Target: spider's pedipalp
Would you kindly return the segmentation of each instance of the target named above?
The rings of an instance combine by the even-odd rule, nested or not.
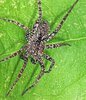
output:
[[[66,43],[58,43],[54,44],[49,44],[45,45],[45,49],[49,49],[56,48],[63,46],[72,46],[70,44]]]
[[[39,25],[39,23],[38,19],[35,23],[31,32],[33,34],[35,34],[37,30]]]
[[[12,20],[5,18],[0,18],[0,20],[3,20],[7,22],[12,23],[18,26],[26,31],[30,30],[29,29],[29,28],[17,21]]]
[[[16,79],[10,88],[6,95],[8,96],[13,89],[16,84],[21,77],[26,67],[28,60],[28,58],[26,56],[24,62],[23,66],[20,71]]]
[[[56,35],[63,25],[66,20],[73,9],[79,0],[76,0],[70,8],[66,14],[61,21],[58,26],[53,32],[49,34],[47,38],[45,38],[45,41],[49,41],[51,39]]]
[[[19,50],[9,56],[1,60],[0,61],[1,62],[6,61],[18,55],[20,55],[18,54],[22,51]]]
[[[29,29],[29,32],[28,30],[25,36],[25,38],[27,42],[29,41],[29,37],[31,33]]]

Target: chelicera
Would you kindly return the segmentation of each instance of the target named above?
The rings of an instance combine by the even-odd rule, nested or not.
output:
[[[35,86],[36,86],[39,81],[41,78],[45,73],[49,73],[52,69],[54,65],[55,62],[53,58],[48,55],[44,53],[44,49],[48,49],[57,48],[63,46],[70,46],[69,44],[65,43],[50,44],[46,44],[46,42],[52,39],[59,31],[62,27],[64,23],[73,9],[75,5],[76,5],[79,0],[76,0],[65,15],[59,24],[56,28],[52,33],[49,33],[49,27],[48,23],[44,20],[42,19],[42,15],[41,0],[37,0],[38,6],[39,15],[38,18],[33,27],[31,30],[29,28],[22,24],[16,21],[4,18],[0,18],[0,20],[4,20],[4,21],[12,23],[18,26],[26,31],[26,35],[25,37],[27,41],[27,43],[19,50],[5,58],[1,60],[0,61],[1,62],[11,59],[11,58],[16,56],[19,55],[22,60],[23,58],[24,63],[17,77],[7,93],[8,96],[9,94],[13,89],[16,84],[19,80],[23,73],[26,67],[28,60],[29,57],[32,57],[31,62],[35,64],[38,63],[40,64],[41,70],[39,74],[33,84],[24,91],[22,92],[22,96],[23,95],[29,90]],[[43,58],[44,58],[51,62],[51,64],[48,70],[45,69],[45,66],[43,62]]]

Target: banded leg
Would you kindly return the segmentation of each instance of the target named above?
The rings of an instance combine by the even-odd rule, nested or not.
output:
[[[41,66],[41,70],[39,74],[33,84],[24,91],[22,92],[22,96],[23,95],[28,91],[33,88],[37,85],[39,81],[42,77],[44,74],[44,70],[45,70],[43,62],[39,62]]]
[[[24,60],[24,62],[23,66],[20,71],[16,79],[12,85],[7,93],[7,97],[13,89],[14,87],[17,83],[21,77],[26,67],[28,60],[27,56]]]
[[[52,70],[52,69],[55,63],[54,59],[52,58],[48,55],[45,54],[43,55],[45,59],[49,60],[51,63],[51,64],[48,70],[43,72],[48,73]]]
[[[32,64],[36,64],[37,61],[31,57],[30,61],[31,61]],[[21,54],[20,57],[23,61],[25,59],[24,54]]]
[[[34,25],[33,28],[32,32],[33,34],[37,31],[38,27],[42,20],[42,11],[41,4],[41,0],[37,0],[38,6],[39,15],[38,19]]]
[[[39,16],[38,21],[41,22],[42,18],[42,9],[41,4],[41,0],[38,0],[38,4]]]
[[[55,44],[51,44],[45,45],[45,49],[49,49],[56,48],[63,46],[72,46],[70,44],[64,43],[59,43]]]
[[[54,37],[58,32],[61,28],[66,20],[73,9],[79,0],[76,0],[70,8],[69,10],[63,18],[56,29],[51,33],[49,34],[47,38],[44,39],[44,41],[48,41]]]
[[[3,20],[7,22],[12,23],[18,26],[26,31],[30,30],[29,29],[29,28],[22,24],[16,21],[4,18],[0,18],[0,20]]]
[[[20,50],[18,51],[17,51],[9,56],[1,60],[0,61],[1,62],[6,61],[18,55],[19,53],[20,55],[21,50]]]

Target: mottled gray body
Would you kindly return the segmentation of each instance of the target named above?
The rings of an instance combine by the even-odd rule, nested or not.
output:
[[[38,60],[39,57],[42,57],[45,45],[45,43],[43,39],[48,36],[48,32],[49,26],[48,28],[48,23],[43,21],[43,22],[40,23],[37,27],[37,29],[34,34],[32,33],[33,34],[29,35],[28,39],[27,48],[27,52],[36,60]],[[36,27],[36,24],[35,25]],[[32,32],[33,32],[33,31],[32,30]]]

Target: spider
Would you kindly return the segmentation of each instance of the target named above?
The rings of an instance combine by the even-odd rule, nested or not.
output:
[[[24,63],[17,77],[14,82],[11,86],[8,92],[7,93],[7,97],[13,89],[14,87],[21,77],[26,67],[28,60],[29,57],[31,57],[31,62],[34,64],[39,63],[41,68],[39,75],[37,77],[31,86],[26,89],[22,92],[22,96],[23,95],[29,90],[36,86],[39,81],[45,73],[49,73],[52,69],[55,63],[54,59],[48,55],[44,53],[44,50],[47,49],[57,48],[63,46],[70,46],[69,44],[65,43],[50,44],[46,44],[46,42],[52,39],[59,31],[62,27],[64,23],[73,9],[75,5],[76,5],[79,0],[76,0],[65,15],[57,27],[53,32],[48,34],[49,30],[49,27],[48,22],[42,19],[42,13],[41,0],[37,0],[39,14],[38,12],[38,18],[33,26],[34,27],[30,30],[29,28],[22,24],[16,21],[4,18],[0,18],[0,20],[4,20],[4,21],[12,23],[18,26],[26,31],[26,35],[25,36],[27,43],[17,51],[5,58],[1,60],[0,61],[1,62],[8,60],[11,58],[16,56],[19,55],[22,60],[23,58]],[[51,62],[50,66],[48,70],[45,70],[45,66],[43,62],[43,58],[45,58],[47,60]]]

